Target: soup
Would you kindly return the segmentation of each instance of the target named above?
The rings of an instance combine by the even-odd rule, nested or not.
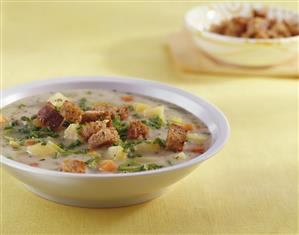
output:
[[[178,164],[200,156],[208,149],[211,143],[211,134],[205,124],[192,114],[177,106],[160,100],[144,96],[112,90],[81,90],[76,89],[56,93],[52,92],[26,98],[8,105],[1,110],[0,129],[2,154],[6,157],[33,167],[37,167],[57,171],[77,173],[93,173],[97,174],[138,172],[158,169]]]

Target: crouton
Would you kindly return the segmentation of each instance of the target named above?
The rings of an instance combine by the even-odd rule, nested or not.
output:
[[[63,104],[60,109],[60,113],[67,121],[75,123],[79,123],[81,121],[82,117],[82,110],[75,104],[71,102],[66,100]]]
[[[144,124],[139,120],[132,120],[129,124],[127,135],[129,139],[144,139],[148,136],[149,132],[149,127]]]
[[[95,122],[89,122],[82,126],[82,128],[80,130],[80,135],[84,138],[82,139],[88,140],[90,136],[91,136],[96,133],[103,128],[107,127],[106,126],[106,122],[101,121],[97,121]]]
[[[69,158],[65,158],[62,165],[62,171],[66,172],[79,173],[85,173],[86,169],[85,162],[81,160]]]
[[[118,116],[119,116],[121,120],[127,119],[129,114],[128,111],[128,107],[124,106],[117,106],[106,104],[103,104],[96,106],[95,109],[97,111],[103,112],[105,115],[105,119],[112,119]]]
[[[82,116],[81,123],[91,122],[99,120],[104,121],[102,120],[107,120],[111,119],[111,117],[109,113],[107,112],[98,111],[94,110],[90,110],[82,113]]]
[[[186,141],[187,133],[187,131],[181,126],[175,124],[171,124],[169,127],[169,128],[166,141],[166,149],[172,151],[176,152],[180,152],[182,151],[184,146],[184,142]]]
[[[88,140],[88,145],[89,149],[92,149],[103,146],[107,146],[118,143],[120,138],[117,131],[114,127],[108,127],[110,128],[105,127],[107,128],[103,128],[96,133],[90,136],[90,137]]]
[[[38,111],[37,118],[41,126],[49,127],[50,129],[55,130],[59,129],[59,128],[63,122],[64,119],[51,103],[48,102],[47,105],[42,108]]]

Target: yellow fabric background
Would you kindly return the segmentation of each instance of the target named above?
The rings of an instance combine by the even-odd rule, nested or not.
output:
[[[117,75],[134,76],[168,83],[208,99],[224,111],[230,121],[232,132],[229,142],[219,154],[203,164],[189,176],[173,186],[171,191],[159,198],[147,203],[126,208],[110,209],[88,209],[63,206],[40,198],[27,191],[22,184],[2,170],[1,197],[1,234],[147,234],[234,234],[273,233],[294,234],[298,232],[298,81],[293,79],[265,78],[261,77],[241,77],[198,75],[184,75],[173,68],[164,49],[164,43],[168,34],[180,28],[184,13],[197,3],[175,2],[139,2],[90,3],[60,2],[53,3],[35,2],[3,2],[2,17],[3,48],[2,87],[6,88],[26,82],[60,76],[81,75]],[[293,9],[299,5],[294,2],[283,4]]]

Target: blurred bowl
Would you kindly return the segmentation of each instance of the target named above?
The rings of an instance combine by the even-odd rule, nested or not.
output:
[[[275,18],[279,20],[284,19],[291,20],[299,23],[299,16],[297,13],[283,9],[271,6],[263,6],[258,4],[240,3],[235,3],[233,4],[215,4],[196,7],[187,12],[185,16],[185,25],[188,31],[190,32],[195,45],[204,52],[213,58],[219,61],[229,64],[250,67],[257,67],[272,66],[284,63],[293,59],[298,59],[299,47],[299,36],[288,37],[286,38],[264,39],[241,38],[217,34],[209,31],[211,26],[236,16],[249,16],[253,9],[266,11],[269,18]]]

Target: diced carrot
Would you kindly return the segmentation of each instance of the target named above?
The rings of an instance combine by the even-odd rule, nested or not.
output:
[[[7,120],[4,116],[0,114],[0,124],[4,124]]]
[[[33,167],[38,167],[40,165],[38,163],[35,162],[28,164]]]
[[[30,139],[26,140],[25,144],[26,146],[33,145],[37,143],[37,141],[33,139]]]
[[[125,95],[126,96],[122,96],[121,99],[125,102],[132,102],[134,100],[133,96]]]
[[[183,128],[188,131],[192,131],[193,129],[193,125],[191,123],[188,123],[184,124]]]
[[[190,152],[201,154],[205,152],[203,151],[205,151],[203,146],[196,146],[192,148],[191,147]]]
[[[108,172],[112,172],[116,171],[117,167],[117,166],[114,162],[113,160],[103,160],[100,164],[99,170],[102,171]]]

